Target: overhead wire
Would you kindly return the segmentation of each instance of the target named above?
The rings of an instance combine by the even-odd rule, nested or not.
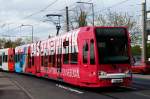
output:
[[[51,3],[42,9],[38,11],[24,17],[23,19],[26,19],[31,17],[44,11],[57,2],[59,0],[55,0],[55,1]],[[9,31],[12,31],[22,26],[18,26],[14,28],[13,28],[1,33],[1,35]]]
[[[55,0],[55,1],[51,3],[42,9],[29,15],[24,17],[23,19],[25,19],[33,16],[40,13],[45,11],[47,9],[58,1],[59,0]]]
[[[95,12],[96,13],[104,11],[118,6],[127,2],[131,0],[125,0],[120,2],[119,2],[108,7],[106,7]]]
[[[24,17],[23,19],[27,19],[33,16],[45,11],[46,10],[58,1],[59,0],[55,0],[55,1],[51,3],[42,9],[38,11]],[[108,7],[106,7],[100,10],[95,12],[96,13],[100,13],[98,12],[104,11],[108,9],[110,9],[119,5],[126,3],[126,2],[130,0],[125,0],[120,2],[119,2],[115,4]],[[20,27],[21,26],[17,26],[17,27],[10,29],[7,31],[4,32],[12,31]],[[70,7],[71,7],[75,5],[74,3],[69,5],[67,6]],[[58,10],[61,11],[62,11],[66,9],[64,8],[62,9]],[[86,2],[90,2],[93,0],[90,0]],[[88,16],[92,16],[90,15],[92,14],[88,15]],[[59,13],[61,14],[63,12]],[[73,9],[75,8],[74,6]]]
[[[59,0],[55,0],[55,1],[51,3],[42,9],[41,9],[38,11],[24,17],[23,18],[23,19],[27,19],[33,16],[45,11],[46,10],[58,1]],[[20,27],[21,26],[16,26],[18,27],[13,28],[1,33],[2,34],[9,31],[12,31]],[[62,9],[58,10],[61,11],[65,10],[65,8],[64,8]],[[75,3],[68,5],[69,6],[73,6],[74,4]],[[92,0],[88,0],[90,1]]]

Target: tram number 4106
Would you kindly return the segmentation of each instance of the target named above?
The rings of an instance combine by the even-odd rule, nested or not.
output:
[[[123,79],[111,79],[111,83],[122,83],[123,81]]]

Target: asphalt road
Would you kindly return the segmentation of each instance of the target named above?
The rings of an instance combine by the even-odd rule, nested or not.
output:
[[[33,76],[21,75],[14,73],[0,72],[0,99],[150,99],[150,75],[132,75],[134,76],[133,80],[133,84],[131,87],[127,88],[111,88],[87,89],[79,88],[66,84],[51,80],[38,78]]]

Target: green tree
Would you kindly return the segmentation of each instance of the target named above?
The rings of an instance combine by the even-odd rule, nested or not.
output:
[[[19,46],[25,44],[22,39],[23,38],[20,38],[16,39],[13,43],[12,47],[15,48],[13,47]]]
[[[87,20],[86,22],[87,14],[83,11],[81,9],[80,15],[78,19],[79,28],[80,27],[87,26]]]
[[[103,14],[98,14],[100,15],[96,16],[96,20],[95,25],[100,26],[124,26],[128,27],[128,31],[129,30],[132,42],[135,43],[138,41],[138,36],[140,36],[136,34],[143,32],[142,31],[142,30],[141,26],[138,25],[136,20],[131,16],[127,13],[120,13],[112,11],[109,10],[108,12]]]
[[[6,39],[2,38],[1,40],[0,38],[0,48],[4,48],[5,42],[6,44]]]
[[[4,39],[0,39],[0,49],[5,48],[16,48],[14,47],[19,46],[25,44],[23,40],[20,38],[16,39],[15,41],[9,40],[7,40],[3,38]]]
[[[75,29],[80,27],[87,26],[88,22],[87,21],[88,11],[85,11],[85,8],[83,11],[81,7],[77,7],[69,13],[69,21],[70,27],[69,25],[70,29]]]
[[[14,43],[10,40],[7,40],[4,45],[4,48],[12,48],[13,44]]]
[[[134,56],[140,56],[141,54],[141,49],[139,45],[135,45],[137,46],[132,46],[131,49],[133,57]]]
[[[134,17],[132,17],[127,13],[120,13],[109,11],[105,14],[100,14],[97,16],[96,17],[96,25],[101,26],[127,26],[129,30],[132,30],[134,26],[136,26],[137,23],[136,22],[133,18]]]

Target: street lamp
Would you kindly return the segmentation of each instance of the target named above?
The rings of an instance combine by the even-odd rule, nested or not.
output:
[[[83,2],[75,2],[77,3],[90,4],[92,6],[92,10],[93,22],[93,27],[94,25],[94,7],[93,3]]]
[[[59,35],[59,32],[61,28],[60,19],[60,17],[63,15],[57,14],[47,14],[46,17],[57,17],[58,18],[57,22],[53,22],[55,21],[51,20],[56,26],[56,28],[57,32],[56,35]]]
[[[32,30],[31,34],[32,32],[32,44],[33,42],[33,25],[28,25],[30,24],[26,25],[22,24],[21,26],[30,26]]]

